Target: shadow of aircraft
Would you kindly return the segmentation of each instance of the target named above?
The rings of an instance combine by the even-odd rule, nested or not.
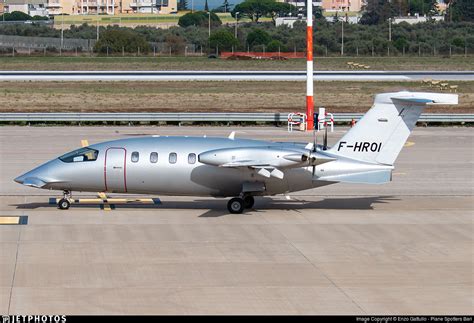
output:
[[[246,212],[259,212],[267,210],[305,210],[309,209],[346,210],[372,210],[374,204],[380,204],[389,203],[392,201],[398,201],[399,199],[392,196],[365,196],[363,197],[338,197],[324,198],[318,201],[308,201],[297,199],[287,200],[273,199],[269,197],[256,197],[255,208]],[[142,204],[138,203],[118,204],[111,204],[113,209],[135,209],[139,210],[146,209],[169,209],[188,210],[192,209],[207,210],[198,217],[217,217],[230,215],[226,207],[227,200],[217,199],[198,199],[191,201],[166,201],[159,204]],[[46,203],[36,203],[11,204],[18,209],[56,208],[56,204]],[[70,207],[81,209],[101,208],[101,204],[85,204],[74,204]]]

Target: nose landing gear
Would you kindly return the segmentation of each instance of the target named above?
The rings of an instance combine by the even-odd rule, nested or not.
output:
[[[62,192],[64,196],[63,198],[59,200],[57,204],[59,209],[64,210],[70,209],[69,208],[71,204],[70,199],[71,201],[71,192],[66,190]]]
[[[254,197],[250,195],[244,195],[243,198],[239,197],[233,198],[228,202],[227,207],[230,213],[235,214],[239,214],[243,213],[244,209],[249,209],[253,207],[254,203]]]

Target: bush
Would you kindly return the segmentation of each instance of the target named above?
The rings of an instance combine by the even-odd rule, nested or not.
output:
[[[283,52],[287,51],[287,47],[281,42],[278,40],[273,40],[269,42],[267,46],[267,51],[270,52],[276,52],[280,51]]]
[[[14,11],[10,13],[4,13],[4,17],[0,16],[0,20],[11,21],[23,21],[32,20],[32,17],[29,15],[25,13],[18,11]]]
[[[100,35],[99,41],[94,45],[94,51],[102,53],[121,53],[122,50],[128,53],[136,53],[138,49],[143,53],[147,53],[150,49],[150,46],[143,36],[134,32],[130,30],[108,29],[103,32]]]
[[[186,14],[179,18],[178,25],[181,27],[197,26],[200,27],[208,27],[209,21],[209,17],[207,12],[203,11],[198,11],[193,13],[190,12]],[[219,17],[214,13],[210,12],[211,27],[219,27],[222,23]]]
[[[233,34],[226,30],[222,29],[211,34],[210,41],[210,46],[213,48],[219,48],[219,50],[230,50],[234,45],[234,47],[238,45],[238,41],[234,36]]]
[[[261,29],[253,29],[247,36],[247,42],[251,48],[256,46],[259,45],[263,45],[265,46],[271,42],[272,40],[271,36],[265,31]]]

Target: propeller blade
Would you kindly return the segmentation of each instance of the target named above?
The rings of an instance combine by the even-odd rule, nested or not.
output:
[[[327,150],[327,127],[325,127],[325,131],[323,141],[323,150]]]

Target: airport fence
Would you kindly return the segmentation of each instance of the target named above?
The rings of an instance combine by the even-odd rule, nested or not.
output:
[[[121,123],[140,122],[146,123],[155,122],[189,123],[198,122],[215,122],[228,123],[232,122],[251,123],[287,123],[288,113],[0,113],[0,122],[55,122],[60,123],[67,122],[84,123],[91,122],[95,123],[102,122],[117,122]],[[474,122],[474,114],[436,114],[430,113],[421,115],[419,122],[432,123],[452,123],[461,124]],[[334,115],[334,123],[348,123],[354,120],[358,120],[364,115],[361,113],[338,113]]]
[[[65,55],[92,54],[94,46],[97,43],[95,39],[66,38],[46,37],[13,36],[12,35],[0,35],[0,53],[7,56],[24,55]],[[186,56],[198,56],[203,55],[203,48],[191,43],[180,45],[178,49],[175,45],[171,45],[165,42],[149,42],[150,48],[148,55],[168,55],[183,54]],[[113,55],[108,52],[100,55],[115,56],[130,56],[132,53],[117,53]],[[132,55],[140,56],[147,55],[137,47],[137,51]]]

